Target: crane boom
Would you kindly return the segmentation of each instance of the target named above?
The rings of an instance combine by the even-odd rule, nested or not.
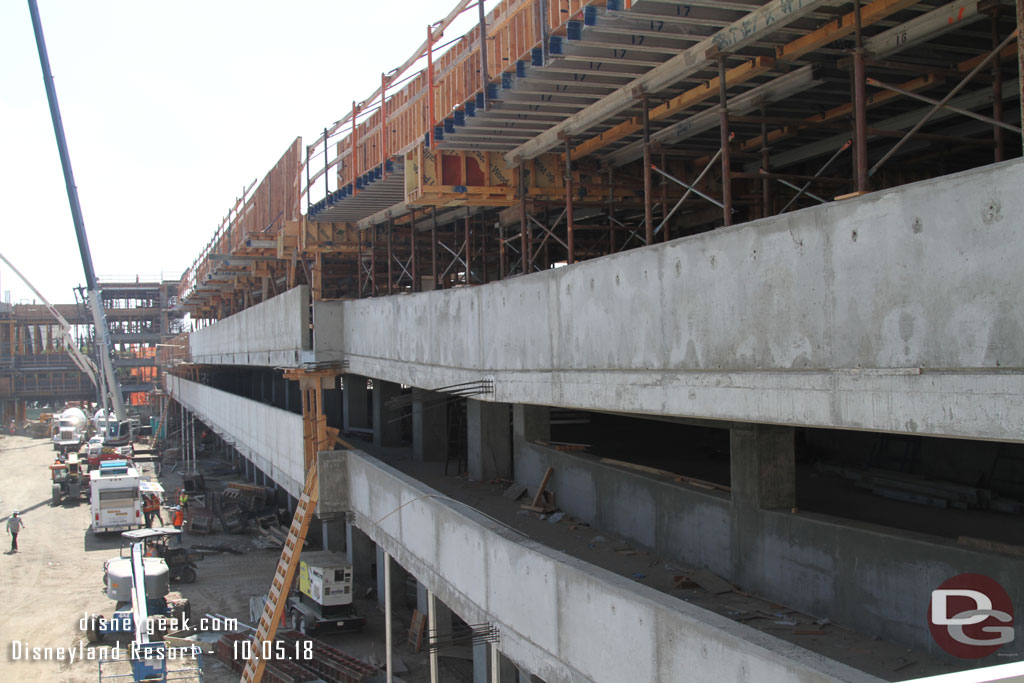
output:
[[[28,1],[50,111],[65,181],[67,193],[86,278],[89,303],[95,327],[99,359],[109,392],[110,401],[119,424],[128,419],[119,383],[114,372],[111,356],[112,346],[98,282],[96,278],[67,146],[37,5],[35,0]]]

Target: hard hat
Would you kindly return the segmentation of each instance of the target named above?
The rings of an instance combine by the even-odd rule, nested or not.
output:
[[[13,515],[16,516],[20,513],[19,512],[16,508],[13,512]]]

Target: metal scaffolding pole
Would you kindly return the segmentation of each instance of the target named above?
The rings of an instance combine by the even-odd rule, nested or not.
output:
[[[725,59],[723,55],[718,58],[720,109],[720,129],[723,202],[722,202],[724,226],[732,226],[732,196],[731,157],[729,147],[730,140],[728,111],[727,106],[727,93]]]
[[[869,180],[867,160],[867,145],[866,86],[861,11],[861,0],[855,0],[854,10],[855,24],[855,37],[856,45],[853,57],[855,132],[856,149],[855,158],[856,167],[855,186],[857,192],[867,192]]]
[[[641,97],[642,113],[643,164],[644,170],[643,178],[644,188],[644,216],[646,245],[652,244],[654,237],[653,214],[652,203],[653,181],[651,172],[652,162],[650,135],[649,102],[646,94]]]
[[[573,196],[574,189],[573,184],[571,149],[571,138],[565,137],[565,158],[566,168],[565,181],[566,203],[567,241],[567,264],[572,265],[575,260],[574,235]],[[649,194],[646,194],[646,200],[649,207],[650,199]],[[647,170],[647,178],[650,179],[650,172]],[[650,233],[650,225],[648,224],[648,233]]]

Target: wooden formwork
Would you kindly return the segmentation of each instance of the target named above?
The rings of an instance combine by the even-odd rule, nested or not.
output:
[[[310,156],[325,148],[329,150],[328,162],[311,169],[307,188],[331,171],[330,187],[345,187],[361,176],[376,169],[392,157],[406,154],[417,147],[434,126],[440,126],[456,111],[467,112],[485,86],[480,51],[480,29],[477,25],[433,60],[434,108],[435,120],[430,120],[427,93],[430,79],[425,69],[394,90],[387,88],[388,80],[384,79],[385,100],[383,112],[379,101],[363,103],[364,108],[346,116],[310,148]],[[495,7],[488,16],[486,72],[490,83],[499,82],[502,73],[514,72],[518,61],[531,59],[531,51],[541,46],[544,35],[564,35],[568,21],[581,19],[583,10],[590,5],[605,6],[604,0],[505,0]],[[431,36],[436,43],[442,37],[435,33]],[[353,116],[358,121],[353,131]]]

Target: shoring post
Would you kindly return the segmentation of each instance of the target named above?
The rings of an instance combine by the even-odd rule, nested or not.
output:
[[[652,202],[653,198],[652,161],[650,137],[649,102],[648,96],[644,93],[641,97],[642,117],[643,164],[644,206],[645,239],[647,245],[653,244],[654,234]]]
[[[1003,115],[1003,104],[1002,99],[1003,81],[1000,61],[998,57],[993,63],[992,75],[993,103],[993,120],[1002,121]],[[1000,43],[999,32],[999,4],[992,7],[990,23],[991,27],[992,48],[996,49]],[[994,157],[994,162],[999,162],[1003,160],[1003,150],[1004,136],[1002,128],[997,125],[993,125],[993,136],[995,144]]]
[[[351,138],[352,160],[352,176],[353,196],[357,195],[359,191],[357,187],[358,165],[357,125],[356,126],[357,110],[357,104],[353,100],[352,107],[352,127]]]
[[[394,259],[392,245],[392,220],[389,218],[387,222],[386,245],[387,275],[388,278],[387,291],[388,296],[393,293],[393,261]]]
[[[614,213],[615,209],[614,196],[614,171],[613,167],[609,166],[608,171],[608,215],[609,253],[615,253],[616,249],[616,245],[614,223]]]
[[[767,107],[763,103],[760,108],[760,113],[762,118],[761,125],[761,165],[767,172],[771,173],[770,160],[770,148],[767,143],[768,139],[767,112]],[[770,179],[766,178],[762,180],[762,215],[766,217],[771,215],[771,207],[772,203]]]
[[[329,197],[329,184],[328,180],[329,176],[329,165],[328,160],[329,156],[328,151],[328,131],[326,127],[324,130],[324,162],[325,194],[325,202]]]
[[[571,142],[571,138],[567,136],[564,141],[565,147],[565,182],[566,204],[567,244],[567,264],[572,265],[575,261],[574,236],[574,224],[573,197],[574,189],[572,169]]]
[[[531,270],[531,260],[528,250],[528,226],[526,191],[526,186],[525,163],[521,161],[519,165],[520,209],[520,221],[521,255],[522,273],[527,275]]]
[[[381,103],[380,107],[381,115],[381,129],[380,136],[382,177],[387,178],[387,169],[386,162],[388,157],[387,148],[387,124],[386,96],[387,78],[383,72],[381,75]]]
[[[363,274],[362,249],[362,238],[357,229],[357,240],[357,298],[362,298],[363,294],[363,282],[362,278]]]
[[[505,232],[504,225],[499,222],[498,228],[499,230],[499,280],[505,279],[506,273],[506,265],[505,261],[506,257]]]
[[[371,229],[371,259],[370,280],[371,278],[370,293],[371,297],[375,297],[377,293],[376,276],[376,239],[377,227],[373,226]]]
[[[434,72],[433,65],[432,50],[434,41],[432,28],[429,24],[427,27],[427,79],[428,125],[429,147],[432,151],[435,146],[434,130],[435,122]]]
[[[437,251],[438,251],[437,234],[437,216],[436,207],[432,209],[431,222],[431,236],[430,240],[431,246],[431,262],[432,276],[434,284],[434,289],[440,289],[438,274]]]
[[[465,273],[465,285],[471,285],[471,266],[472,262],[471,253],[471,220],[468,207],[464,222],[464,239]]]
[[[861,0],[855,0],[854,6],[855,26],[855,47],[853,57],[853,62],[855,130],[855,138],[856,150],[854,155],[856,167],[855,187],[857,192],[867,192],[869,180],[868,173],[866,99],[866,81],[862,30],[861,7]]]
[[[487,236],[488,234],[486,221],[481,219],[480,234],[481,244],[480,249],[481,271],[481,279],[483,284],[487,284],[488,278],[487,253]]]
[[[661,199],[661,211],[663,218],[666,217],[669,209],[668,204],[668,186],[667,179],[660,177]],[[663,148],[660,154],[660,167],[667,170],[667,164],[666,155]],[[668,223],[666,221],[663,239],[664,243],[670,241],[670,232]]]
[[[1024,0],[1017,0],[1016,5],[1017,12],[1018,50],[1018,70],[1020,99],[1021,119],[1021,125],[1022,131],[1024,131],[1024,39],[1018,36],[1024,35]],[[1024,132],[1022,133],[1021,140],[1024,149]]]
[[[483,0],[478,0],[477,4],[479,17],[480,43],[480,59],[483,90],[484,110],[489,109],[488,86],[489,77],[488,73],[487,52],[487,39],[485,9]]]
[[[411,254],[410,258],[411,262],[411,276],[413,281],[411,291],[416,292],[420,292],[420,279],[418,271],[417,237],[416,235],[415,210],[412,210],[410,216],[410,225],[411,229],[410,242]]]
[[[720,108],[720,137],[722,156],[721,162],[722,168],[723,226],[732,226],[732,189],[729,123],[727,104],[726,69],[724,56],[719,56],[718,61]]]

